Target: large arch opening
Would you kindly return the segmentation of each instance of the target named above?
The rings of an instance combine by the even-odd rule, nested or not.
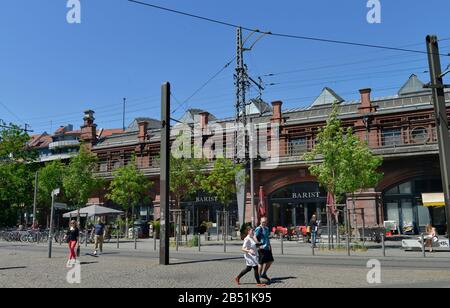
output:
[[[417,234],[423,232],[428,224],[435,226],[439,234],[445,234],[446,230],[446,216],[444,207],[427,207],[423,206],[422,197],[423,193],[442,193],[442,180],[438,177],[416,177],[393,185],[384,190],[382,194],[383,198],[384,214],[384,219],[388,221],[392,221],[396,223],[398,227],[398,232],[402,234]]]
[[[326,206],[327,193],[324,188],[320,187],[317,182],[303,182],[293,184],[280,188],[268,196],[268,201],[269,209],[268,213],[269,217],[269,225],[272,226],[294,227],[307,225],[313,214],[316,214],[322,225],[327,223]]]

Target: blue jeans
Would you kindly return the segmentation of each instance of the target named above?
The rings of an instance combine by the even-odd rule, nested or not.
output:
[[[315,231],[311,232],[311,242],[312,246],[315,246],[316,242],[317,234],[317,232],[313,232]]]

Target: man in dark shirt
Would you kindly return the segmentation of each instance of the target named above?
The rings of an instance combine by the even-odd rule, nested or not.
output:
[[[95,237],[95,246],[94,255],[101,254],[103,251],[103,245],[105,230],[105,224],[103,223],[101,218],[100,217],[97,219],[97,223],[94,227]],[[99,248],[100,252],[98,254],[98,250]]]

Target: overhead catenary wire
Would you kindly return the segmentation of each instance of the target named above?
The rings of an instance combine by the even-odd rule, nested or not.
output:
[[[0,102],[0,106],[1,104],[3,108],[10,114],[19,122],[22,124],[25,124],[25,121],[24,121],[19,117],[12,111],[1,101]]]
[[[236,56],[234,56],[231,60],[226,63],[222,68],[213,75],[203,84],[197,89],[186,99],[176,108],[171,112],[172,115],[185,105],[196,95],[202,90],[218,76],[229,67],[236,58]],[[188,108],[184,109],[188,111]]]
[[[248,31],[252,32],[261,33],[271,36],[286,38],[312,41],[344,45],[348,45],[362,47],[380,49],[413,53],[428,54],[427,51],[416,50],[410,49],[393,47],[373,44],[353,42],[349,41],[315,37],[291,34],[280,33],[268,31],[262,31],[258,29],[254,29],[236,24],[198,15],[164,7],[146,2],[134,0],[127,0],[131,3],[137,4],[185,16],[201,20],[234,28],[241,28]],[[449,56],[449,54],[438,54],[444,56]]]

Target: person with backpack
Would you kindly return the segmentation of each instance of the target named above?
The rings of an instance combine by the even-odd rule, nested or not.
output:
[[[93,254],[96,255],[101,254],[103,251],[103,245],[105,233],[106,229],[105,230],[105,225],[100,217],[97,220],[97,224],[94,225],[94,230],[95,234],[94,235],[95,245],[95,249]]]
[[[262,217],[261,220],[260,226],[255,229],[254,236],[254,240],[256,244],[260,246],[258,254],[259,254],[259,269],[260,277],[266,279],[270,284],[271,280],[266,274],[274,261],[272,252],[272,248],[269,237],[270,235],[270,231],[268,227],[268,221],[266,217]]]

